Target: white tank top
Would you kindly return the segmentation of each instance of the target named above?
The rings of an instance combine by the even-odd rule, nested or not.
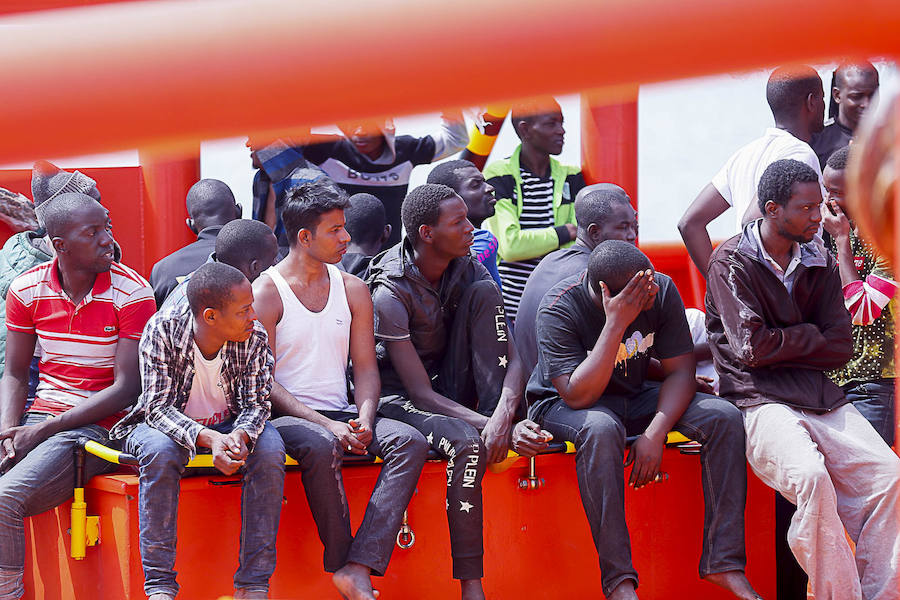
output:
[[[276,327],[275,367],[274,379],[296,398],[314,410],[356,411],[356,407],[349,405],[347,391],[347,369],[349,353],[351,314],[341,273],[334,265],[326,264],[330,281],[328,299],[324,308],[318,312],[309,311],[296,296],[285,279],[273,266],[263,272],[272,279],[279,293],[283,308],[282,318]]]

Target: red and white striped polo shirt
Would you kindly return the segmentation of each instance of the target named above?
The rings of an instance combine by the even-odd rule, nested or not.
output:
[[[8,292],[6,325],[10,331],[36,334],[42,350],[36,398],[31,410],[60,414],[113,383],[116,347],[119,338],[139,340],[146,323],[156,310],[153,292],[146,280],[130,268],[114,262],[109,272],[98,274],[89,293],[76,307],[61,288],[56,259],[26,271],[14,280]]]

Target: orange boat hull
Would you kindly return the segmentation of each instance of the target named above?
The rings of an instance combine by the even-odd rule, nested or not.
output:
[[[505,473],[487,473],[484,482],[485,519],[485,588],[489,598],[527,597],[537,599],[600,597],[599,567],[577,489],[572,455],[545,455],[537,458],[537,474],[545,486],[535,490],[520,490],[518,480],[527,475],[527,460],[521,459]],[[68,559],[69,504],[30,519],[27,524],[28,553],[25,598],[49,600],[144,599],[138,540],[137,477],[131,474],[96,477],[87,487],[88,514],[101,516],[101,543],[88,549],[85,561]],[[663,467],[671,477],[665,482],[625,494],[635,564],[640,574],[643,597],[660,598],[674,594],[688,598],[725,599],[731,596],[698,578],[703,511],[698,457],[666,450]],[[228,478],[198,476],[183,479],[178,524],[178,578],[183,598],[204,599],[230,594],[238,557],[240,490],[236,485],[217,485]],[[443,462],[427,463],[409,510],[409,523],[417,539],[409,550],[396,548],[386,577],[374,579],[384,599],[428,598],[434,600],[458,598],[458,585],[451,579],[449,539],[444,508],[446,484]],[[271,597],[284,599],[338,597],[322,567],[322,550],[296,470],[288,472],[278,542],[278,564],[271,582]],[[748,576],[764,597],[774,597],[775,584],[773,494],[751,474],[747,514]],[[380,467],[356,466],[343,469],[354,528],[359,524]]]

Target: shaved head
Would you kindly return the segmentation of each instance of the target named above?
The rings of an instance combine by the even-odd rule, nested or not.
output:
[[[278,253],[277,239],[272,231],[266,224],[259,221],[247,219],[235,219],[226,224],[216,236],[215,247],[215,257],[218,262],[232,266],[240,270],[249,281],[253,282],[260,273],[272,265]]]
[[[188,192],[186,198],[186,207],[194,228],[197,233],[208,227],[221,226],[239,216],[235,199],[230,187],[223,182],[215,179],[202,179],[193,185]]]
[[[774,117],[778,120],[788,120],[801,112],[808,97],[823,91],[821,78],[816,70],[806,65],[779,67],[772,72],[767,83],[766,92],[766,98]]]
[[[631,200],[623,188],[617,185],[609,183],[600,183],[584,187],[577,194],[574,205],[576,220],[580,226],[586,227],[592,223],[598,224],[603,222],[608,217],[615,206],[622,204],[631,204]]]
[[[595,293],[601,293],[599,282],[603,281],[607,286],[612,296],[619,293],[637,272],[646,269],[652,269],[652,265],[648,257],[634,245],[618,240],[607,240],[595,247],[590,256],[588,270],[589,282]]]

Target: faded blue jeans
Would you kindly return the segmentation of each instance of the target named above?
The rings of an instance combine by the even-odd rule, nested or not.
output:
[[[602,590],[607,597],[623,580],[632,579],[637,585],[638,577],[631,560],[631,548],[624,507],[624,456],[626,436],[642,434],[652,418],[658,405],[659,383],[646,383],[639,393],[629,398],[603,396],[592,408],[572,410],[559,398],[543,414],[541,426],[554,435],[554,439],[573,442],[576,448],[575,463],[579,489],[599,558]],[[744,513],[747,487],[745,453],[745,436],[741,413],[732,403],[718,397],[697,393],[673,429],[688,438],[701,443],[700,464],[705,511],[702,552],[699,570],[701,576],[735,570],[743,571],[746,563],[744,531]]]
[[[139,506],[140,548],[145,579],[144,592],[149,596],[156,593],[178,594],[175,569],[177,514],[181,478],[190,453],[162,432],[142,423],[125,439],[125,451],[137,457],[140,465]],[[241,529],[239,567],[234,577],[234,588],[249,591],[268,591],[269,579],[274,571],[276,562],[276,538],[283,496],[284,472],[284,447],[281,437],[271,424],[267,423],[257,440],[242,470]],[[231,432],[232,422],[210,428],[225,433]]]
[[[894,379],[878,379],[864,382],[855,381],[845,384],[842,388],[848,398],[885,441],[889,447],[894,445],[894,398],[895,394]]]
[[[74,486],[74,449],[78,439],[83,437],[105,444],[109,441],[106,429],[96,425],[89,425],[53,435],[37,446],[7,472],[0,476],[0,600],[13,600],[24,595],[23,579],[25,560],[24,518],[55,508],[72,497]],[[114,470],[118,466],[89,455],[86,461],[86,479],[98,474]],[[34,425],[48,419],[48,415],[41,413],[26,413],[22,421],[22,425]]]

